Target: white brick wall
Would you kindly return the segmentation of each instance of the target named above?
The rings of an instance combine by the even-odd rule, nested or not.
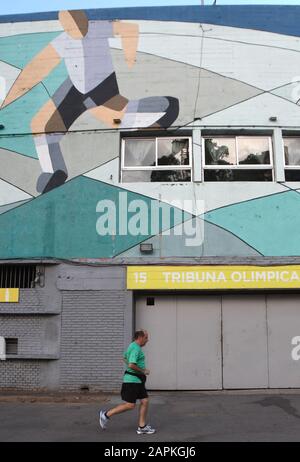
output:
[[[21,315],[19,316],[13,316],[7,315],[0,317],[0,335],[4,337],[9,337],[18,338],[18,354],[23,355],[38,354],[42,354],[43,350],[43,340],[42,336],[45,319],[38,317],[30,317]]]
[[[124,313],[126,300],[124,291],[101,291],[63,291],[62,331],[60,371],[60,388],[77,389],[82,385],[88,385],[91,390],[101,390],[105,391],[118,390],[121,386],[123,371],[122,355],[123,351],[124,325]]]
[[[0,388],[3,389],[11,389],[9,388],[24,390],[32,390],[40,388],[40,364],[36,361],[27,361],[9,360],[4,361],[0,361]]]

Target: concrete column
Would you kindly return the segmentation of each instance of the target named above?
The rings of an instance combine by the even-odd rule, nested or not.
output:
[[[127,291],[126,294],[126,304],[124,312],[124,351],[128,346],[132,341],[134,330],[134,302],[133,291]]]
[[[284,150],[282,136],[282,132],[281,128],[274,128],[273,137],[273,147],[274,151],[273,155],[274,159],[275,179],[276,182],[281,182],[285,181],[284,160]]]
[[[202,142],[201,135],[201,129],[197,128],[193,129],[192,141],[193,163],[193,181],[196,182],[201,182],[202,180],[202,151],[201,140]]]

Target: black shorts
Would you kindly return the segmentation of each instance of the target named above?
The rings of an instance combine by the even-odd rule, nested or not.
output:
[[[124,383],[122,384],[121,393],[121,397],[123,401],[131,403],[136,403],[137,398],[138,399],[144,399],[148,397],[147,391],[144,384],[140,383]]]
[[[83,94],[77,90],[69,78],[57,89],[52,98],[62,119],[67,130],[68,130],[75,120],[88,109],[94,107],[99,107],[115,96],[119,94],[119,90],[115,72],[114,72],[96,87],[87,93]]]

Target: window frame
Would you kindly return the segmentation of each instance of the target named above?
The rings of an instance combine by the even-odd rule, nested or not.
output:
[[[299,139],[300,141],[300,135],[296,136],[283,135],[282,138],[282,144],[283,156],[284,166],[284,170],[300,170],[300,165],[288,165],[286,164],[285,155],[285,145],[284,143],[285,139],[293,138],[294,139]]]
[[[202,138],[202,160],[203,172],[206,170],[261,170],[265,170],[267,169],[272,170],[272,177],[274,182],[274,166],[273,155],[274,153],[272,140],[272,136],[268,135],[247,135],[243,136],[235,135],[204,135]],[[269,144],[270,160],[270,164],[239,164],[238,151],[238,139],[252,138],[268,138]],[[235,153],[237,161],[237,164],[221,165],[216,164],[212,165],[206,165],[205,160],[205,140],[208,139],[218,139],[216,138],[226,139],[226,138],[235,140]]]
[[[120,182],[123,183],[123,171],[165,171],[176,170],[178,171],[187,170],[191,172],[191,181],[180,181],[179,183],[193,183],[193,173],[192,136],[184,135],[178,136],[157,136],[127,137],[123,137],[121,145],[121,169]],[[158,165],[158,139],[168,140],[181,139],[188,139],[189,159],[189,164],[183,165]],[[147,140],[147,141],[151,140],[155,141],[155,158],[156,166],[125,166],[125,150],[126,140]],[[157,183],[176,183],[169,181],[162,181],[160,182],[154,182]]]

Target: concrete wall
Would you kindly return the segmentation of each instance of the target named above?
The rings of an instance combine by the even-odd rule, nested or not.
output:
[[[133,306],[132,293],[125,291],[125,269],[121,267],[103,268],[62,264],[46,267],[45,272],[45,286],[32,289],[20,289],[20,303],[0,303],[0,336],[18,338],[18,355],[8,355],[5,361],[0,361],[0,388],[30,390],[36,389],[61,390],[78,390],[85,385],[91,390],[118,390],[122,379],[123,370],[122,353],[132,339],[133,321]]]
[[[0,385],[1,389],[12,389],[29,390],[33,390],[40,389],[40,374],[41,366],[40,362],[36,361],[1,361],[0,366]]]
[[[86,384],[92,389],[108,389],[117,387],[122,374],[120,355],[131,339],[133,326],[132,295],[125,290],[125,264],[174,262],[211,264],[235,261],[268,264],[280,258],[285,265],[298,262],[300,251],[298,232],[300,225],[300,182],[285,182],[282,136],[287,133],[299,134],[299,20],[300,7],[199,7],[141,8],[84,11],[89,26],[108,31],[100,45],[104,50],[75,77],[69,69],[74,69],[83,47],[75,47],[72,60],[58,62],[68,44],[57,12],[8,18],[0,17],[0,78],[1,128],[0,145],[0,261],[8,260],[57,259],[61,265],[46,268],[45,287],[21,290],[20,304],[0,304],[0,336],[19,336],[20,356],[0,363],[1,387],[75,388]],[[121,138],[133,130],[137,136],[175,135],[192,137],[192,182],[124,183],[120,181]],[[271,137],[273,149],[273,182],[204,182],[202,136],[225,133],[239,135],[267,135]],[[147,210],[146,218],[153,203],[167,213],[174,212],[174,199],[178,215],[166,226],[161,220],[155,232],[148,228],[139,233],[120,232],[121,217],[128,224],[133,214],[127,207],[141,201]],[[104,199],[115,207],[116,215],[113,231],[103,236],[99,234],[99,203]],[[187,245],[186,236],[175,233],[183,223],[201,231],[195,246]],[[126,49],[117,33],[118,26],[128,38],[128,27],[138,33]],[[141,242],[153,243],[153,253],[148,255],[140,253]],[[64,92],[71,77],[74,96],[66,103]],[[95,73],[100,87],[90,94],[87,90]],[[97,74],[99,68],[108,70],[106,76]],[[118,89],[112,77],[107,75],[115,71]],[[35,72],[40,72],[40,82],[34,81]],[[43,60],[36,58],[42,52],[47,53]],[[95,262],[106,264],[108,268],[95,266]],[[75,261],[89,264],[77,267]],[[113,367],[108,372],[111,354]],[[90,43],[90,50],[100,50]],[[194,205],[196,201],[201,204],[196,211]],[[65,100],[65,111],[59,107]],[[125,192],[127,203],[121,202]]]

